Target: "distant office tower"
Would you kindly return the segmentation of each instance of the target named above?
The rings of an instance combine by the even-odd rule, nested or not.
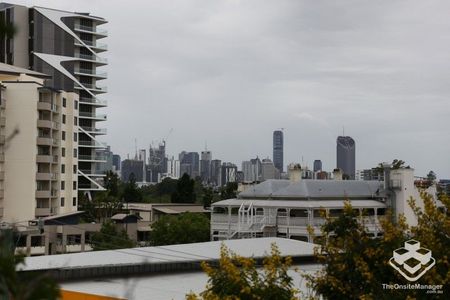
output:
[[[221,185],[223,186],[230,182],[237,182],[237,166],[232,163],[228,162],[224,162],[221,167]]]
[[[109,171],[113,171],[114,170],[113,165],[113,154],[110,149],[110,146],[107,146],[107,148],[103,150],[99,150],[96,155],[100,156],[99,159],[101,159],[105,161],[105,163],[99,164],[96,165],[96,169],[98,174],[104,174]]]
[[[210,183],[211,171],[210,165],[211,166],[212,155],[211,151],[206,150],[201,152],[200,169],[200,175],[203,183]]]
[[[347,136],[339,136],[337,139],[337,167],[343,171],[344,177],[348,177],[349,179],[354,180],[355,178],[355,141],[351,137]]]
[[[321,160],[314,160],[313,167],[313,171],[316,172],[322,171],[322,164]]]
[[[200,175],[199,160],[199,154],[196,152],[186,152],[184,151],[179,154],[180,160],[180,170],[181,176],[185,173],[189,175],[191,178],[195,178]]]
[[[262,173],[261,180],[275,179],[279,179],[280,178],[280,174],[279,170],[275,167],[273,162],[270,159],[266,158],[268,159],[263,159],[261,163]]]
[[[158,182],[159,178],[161,178],[161,174],[167,173],[167,165],[166,148],[166,144],[164,140],[156,147],[150,147],[149,152],[149,158],[146,178],[148,182]]]
[[[144,162],[139,160],[135,160],[127,159],[123,161],[122,162],[121,171],[121,175],[122,181],[127,182],[131,179],[132,173],[136,182],[143,182],[143,168]]]
[[[180,178],[180,164],[179,160],[175,160],[173,156],[171,157],[173,158],[168,159],[167,164],[167,177],[173,178],[176,179]]]
[[[251,182],[260,181],[261,179],[262,168],[261,167],[261,162],[259,158],[258,157],[254,159],[252,159],[249,161],[243,161],[242,164],[243,180],[247,182]]]
[[[283,132],[279,130],[273,132],[273,162],[275,166],[279,171],[281,174],[283,171],[283,163],[284,165],[283,158],[283,145],[284,141]]]
[[[116,154],[113,154],[113,166],[116,172],[121,170],[121,159],[120,155]]]
[[[211,183],[215,186],[220,186],[221,184],[221,160],[216,159],[211,161]]]
[[[86,191],[105,190],[101,185],[104,174],[98,174],[96,165],[105,162],[97,153],[99,149],[106,148],[106,145],[98,140],[98,136],[106,134],[106,129],[97,128],[97,123],[107,119],[106,114],[97,114],[97,109],[107,106],[106,102],[98,98],[98,95],[107,92],[106,87],[98,85],[100,81],[107,78],[106,73],[97,69],[108,64],[107,60],[100,56],[101,52],[107,51],[107,46],[98,42],[107,36],[107,32],[99,26],[108,22],[104,19],[85,13],[78,13],[40,7],[28,7],[0,2],[0,17],[8,23],[13,23],[17,28],[17,34],[11,38],[7,37],[0,41],[0,61],[17,66],[44,73],[51,76],[44,84],[57,90],[77,93],[80,98],[75,101],[75,105],[79,112],[74,121],[78,127],[78,150],[79,158],[78,187],[80,191]],[[70,115],[62,115],[68,119]]]
[[[43,80],[49,76],[29,70],[0,63],[0,221],[26,223],[27,220],[77,211],[77,182],[78,160],[83,157],[78,153],[78,127],[74,120],[78,115],[78,110],[75,105],[78,99],[78,94],[44,87]]]

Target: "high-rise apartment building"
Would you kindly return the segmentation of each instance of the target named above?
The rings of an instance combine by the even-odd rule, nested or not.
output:
[[[261,163],[260,159],[258,157],[254,159],[252,159],[249,161],[243,161],[242,163],[243,181],[248,182],[253,182],[260,181],[261,179],[262,172]]]
[[[228,162],[224,162],[221,167],[221,185],[223,186],[230,182],[237,182],[237,166],[232,163]]]
[[[186,173],[187,174],[192,178],[195,178],[200,175],[199,161],[199,154],[196,152],[188,152],[182,151],[179,156],[180,164],[180,172],[181,176]]]
[[[77,175],[79,155],[78,148],[78,129],[76,124],[78,116],[78,94],[71,92],[66,92],[45,87],[43,83],[47,76],[30,70],[0,63],[0,221],[11,222],[29,220],[41,217],[77,211]]]
[[[215,186],[220,186],[222,182],[221,177],[221,160],[216,159],[211,161],[211,183]]]
[[[353,180],[355,179],[355,141],[351,137],[347,136],[339,136],[337,139],[337,168],[342,170],[344,177]]]
[[[133,177],[136,182],[143,182],[144,174],[143,175],[144,165],[144,161],[131,159],[127,159],[122,161],[121,168],[121,175],[122,181],[127,182],[131,180]]]
[[[275,167],[274,163],[269,159],[267,158],[268,159],[263,159],[261,163],[261,179],[262,181],[270,179],[278,179],[280,178],[280,174],[279,170]]]
[[[37,71],[51,76],[44,84],[55,89],[78,93],[79,97],[74,105],[78,108],[78,114],[75,126],[78,126],[78,187],[80,191],[88,191],[103,190],[102,183],[103,174],[98,174],[96,164],[105,162],[102,156],[97,154],[98,150],[106,148],[106,145],[98,140],[99,135],[106,135],[106,130],[97,127],[97,123],[106,120],[106,115],[97,113],[97,109],[106,106],[106,102],[98,97],[106,91],[106,87],[97,84],[102,80],[107,78],[106,73],[97,68],[107,65],[106,59],[101,57],[101,53],[107,50],[107,46],[98,42],[106,37],[108,33],[99,26],[108,22],[104,19],[85,13],[77,13],[39,7],[29,7],[5,3],[0,3],[0,14],[7,23],[13,23],[17,28],[17,34],[12,38],[6,38],[0,41],[0,61],[9,64]]]
[[[283,156],[283,148],[284,142],[283,131],[279,130],[277,130],[273,132],[273,162],[275,166],[279,171],[281,174],[283,171],[283,163],[284,165]]]
[[[167,166],[168,160],[166,156],[166,144],[164,140],[156,147],[151,146],[149,149],[149,162],[147,174],[147,182],[158,182],[162,175],[163,174],[168,172]]]

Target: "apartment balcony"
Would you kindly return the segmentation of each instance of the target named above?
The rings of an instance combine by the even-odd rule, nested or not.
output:
[[[50,195],[51,198],[55,198],[59,196],[59,191],[55,189],[52,189]]]
[[[83,61],[87,61],[98,64],[99,65],[104,65],[108,64],[108,60],[106,58],[102,58],[98,56],[82,54],[81,53],[77,53],[74,57],[79,59]]]
[[[41,119],[37,120],[37,127],[42,128],[47,128],[52,129],[53,127],[53,122],[50,120],[39,120]]]
[[[52,163],[53,161],[53,157],[50,155],[37,155],[36,157],[36,161],[39,163]]]
[[[4,197],[4,190],[2,189],[0,189],[0,199],[3,199]]]
[[[0,217],[3,217],[3,213],[4,209],[2,208],[0,208]]]
[[[80,98],[79,99],[79,103],[82,104],[102,107],[107,106],[107,101],[105,100],[101,100],[97,98],[86,98],[82,97]]]
[[[6,125],[6,118],[5,117],[1,117],[0,120],[0,126],[3,127]]]
[[[42,145],[49,146],[53,145],[53,139],[48,137],[37,137],[37,145]]]
[[[0,162],[4,162],[5,161],[5,157],[4,153],[0,153]]]
[[[6,140],[4,135],[0,135],[0,145],[4,145],[5,144],[5,140]]]
[[[97,72],[96,70],[92,69],[75,68],[74,73],[75,75],[86,76],[94,77],[98,79],[106,79],[107,77],[107,73],[105,72]]]
[[[97,173],[97,171],[93,171],[89,169],[80,169],[79,171],[85,175],[91,177],[102,177],[107,176],[103,173]]]
[[[75,31],[80,32],[93,34],[97,36],[97,38],[107,37],[108,35],[108,31],[104,29],[96,27],[88,26],[77,24],[75,24],[74,29]]]
[[[1,99],[0,97],[0,109],[4,109],[6,105],[6,99],[2,97]]]
[[[87,141],[83,141],[79,140],[78,142],[78,146],[81,147],[99,148],[107,148],[107,144],[105,143],[98,142],[94,140]]]
[[[0,171],[0,180],[4,180],[5,174],[5,172],[4,171]]]
[[[98,53],[103,52],[108,50],[108,48],[106,44],[85,40],[82,39],[82,43],[77,40],[74,42],[75,46],[81,47],[85,47],[86,44],[89,47],[94,50]],[[84,42],[85,45],[83,45]]]
[[[44,172],[40,171],[42,172],[37,172],[36,175],[36,180],[47,181],[51,180],[52,178],[52,173],[48,172]]]
[[[36,198],[50,198],[51,196],[51,191],[49,190],[36,190],[35,195]]]
[[[80,110],[79,114],[79,118],[90,119],[92,119],[98,121],[106,121],[107,119],[107,115],[105,114],[98,114],[90,112],[81,112]]]
[[[83,90],[85,88],[91,91],[91,92],[98,93],[106,93],[107,91],[107,87],[105,86],[97,86],[93,84],[84,83],[80,83],[84,86],[83,87],[79,85],[75,85],[75,89]]]
[[[80,126],[80,128],[81,128],[90,134],[99,135],[105,135],[107,132],[106,128],[98,128],[92,127]]]
[[[53,155],[52,163],[56,164],[60,161],[59,160],[57,155]]]
[[[42,110],[56,112],[58,111],[58,106],[54,104],[47,102],[39,101],[37,104],[37,108],[38,110]]]
[[[36,217],[49,216],[51,213],[51,209],[49,208],[35,208],[35,215]]]
[[[107,159],[106,156],[102,155],[79,155],[78,157],[78,161],[84,161],[101,162],[106,162]]]

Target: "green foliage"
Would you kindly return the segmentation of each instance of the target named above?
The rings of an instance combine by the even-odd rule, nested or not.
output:
[[[208,187],[209,188],[204,188],[203,196],[202,201],[203,206],[206,208],[206,207],[210,207],[212,202],[214,198],[214,194],[213,189]]]
[[[14,36],[17,32],[17,27],[13,24],[6,21],[4,15],[1,15],[0,18],[0,37],[1,39],[8,38],[10,39],[14,37]]]
[[[191,179],[190,176],[185,173],[178,181],[177,184],[177,189],[171,196],[171,202],[174,203],[195,203],[196,199],[196,195],[194,191],[195,180]]]
[[[122,197],[125,203],[126,202],[139,202],[142,200],[142,196],[137,186],[134,174],[132,172],[130,175],[129,181],[124,184],[124,187]]]
[[[152,245],[165,245],[189,243],[202,242],[210,241],[210,220],[203,214],[186,212],[179,215],[178,216],[166,215],[162,217],[152,225],[152,229],[150,240]]]
[[[14,256],[14,249],[12,230],[2,230],[0,233],[0,298],[3,299],[28,300],[48,300],[59,299],[59,288],[55,281],[45,274],[38,274],[26,272],[17,273],[17,267],[24,264],[24,256],[22,255]]]
[[[237,182],[228,182],[225,187],[221,187],[220,190],[220,199],[222,200],[236,198],[237,194],[238,184]]]
[[[119,230],[114,223],[108,221],[103,223],[101,228],[99,232],[94,233],[91,240],[94,251],[101,250],[110,250],[115,249],[130,248],[135,247],[135,243],[129,238],[125,230]]]
[[[450,282],[448,251],[450,247],[450,226],[448,217],[436,207],[430,195],[422,193],[421,197],[424,203],[424,212],[415,206],[415,201],[410,202],[418,218],[418,225],[414,227],[408,227],[403,216],[399,216],[397,223],[393,223],[390,212],[384,217],[379,219],[383,233],[383,237],[371,238],[349,203],[346,203],[343,216],[333,219],[328,219],[326,224],[322,228],[322,235],[326,238],[316,253],[318,262],[324,265],[324,269],[313,276],[308,276],[309,286],[319,295],[326,299],[404,299],[408,296],[421,299],[426,297],[425,292],[420,290],[391,290],[383,289],[382,284],[403,284],[408,283],[403,277],[388,264],[394,250],[401,247],[407,239],[413,238],[421,242],[424,247],[431,250],[436,261],[436,265],[419,280],[421,284],[442,285],[448,287]],[[450,208],[448,198],[442,200],[448,211]]]
[[[209,277],[208,284],[205,290],[198,296],[192,293],[186,296],[188,300],[202,299],[237,299],[250,300],[257,299],[266,300],[277,299],[281,300],[296,299],[298,291],[294,287],[292,279],[288,274],[288,270],[292,263],[290,258],[283,258],[275,244],[272,245],[271,255],[266,257],[263,261],[262,270],[258,270],[254,259],[241,257],[230,252],[223,244],[221,248],[221,254],[218,267],[206,263],[202,263],[202,267]]]
[[[437,177],[434,171],[431,170],[427,175],[427,180],[432,181],[430,182],[434,182],[435,181]]]

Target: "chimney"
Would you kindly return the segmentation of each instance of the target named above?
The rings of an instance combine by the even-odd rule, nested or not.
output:
[[[292,182],[297,182],[301,180],[302,176],[302,169],[300,165],[301,164],[290,164],[288,167],[288,172],[289,180]]]
[[[343,174],[341,169],[337,168],[333,170],[333,174],[334,180],[343,180]]]

